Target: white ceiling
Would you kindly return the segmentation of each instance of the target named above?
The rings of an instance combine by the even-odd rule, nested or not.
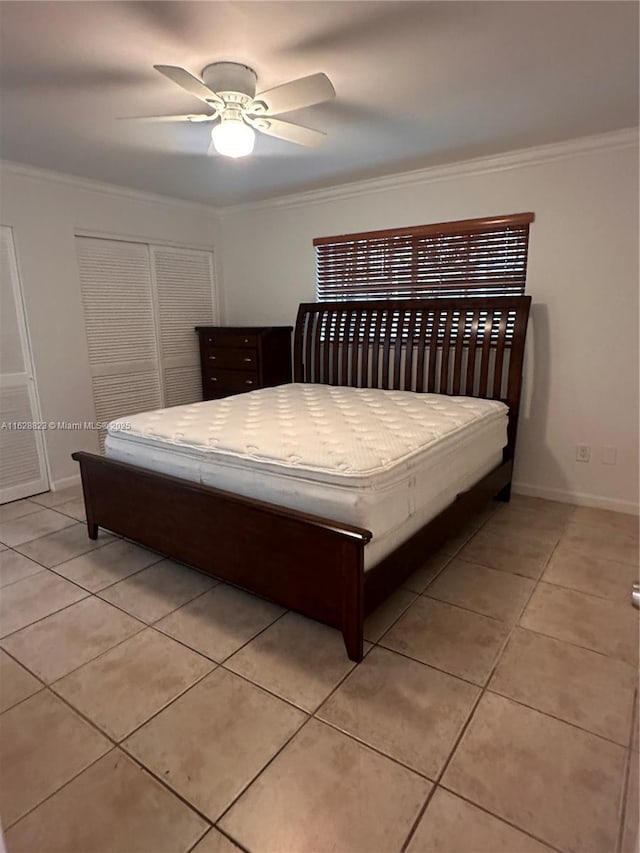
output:
[[[126,2],[17,2],[0,3],[0,154],[6,159],[153,192],[220,205],[262,198],[633,126],[638,124],[638,4],[634,2],[483,2],[367,2],[298,2]],[[241,161],[206,156],[211,126],[173,123],[162,125],[118,120],[125,116],[201,112],[203,104],[152,70],[153,63],[181,65],[197,74],[210,62],[227,59],[251,65],[258,73],[258,91],[320,70],[329,75],[338,93],[335,101],[283,116],[329,132],[328,140],[318,149],[308,149],[259,135],[253,157]]]

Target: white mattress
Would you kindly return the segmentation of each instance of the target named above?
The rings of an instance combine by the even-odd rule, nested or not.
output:
[[[369,569],[453,500],[500,463],[507,438],[507,407],[500,402],[473,398],[308,384],[289,384],[207,402],[152,411],[128,417],[129,430],[109,429],[105,447],[107,457],[196,482],[363,527],[374,534],[365,550],[365,567]]]

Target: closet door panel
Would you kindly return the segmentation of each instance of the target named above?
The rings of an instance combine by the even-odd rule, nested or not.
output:
[[[160,359],[165,405],[172,406],[201,401],[200,361],[198,339],[194,330],[197,325],[214,325],[216,318],[214,294],[213,261],[211,252],[161,246],[150,246],[152,267],[156,290]]]
[[[149,251],[145,244],[88,237],[76,237],[79,268],[96,417],[99,422],[126,419],[127,415],[161,407],[163,403],[154,314],[154,306]],[[101,447],[104,441],[104,431],[100,431]]]
[[[49,488],[42,431],[27,425],[39,422],[39,409],[37,403],[34,379],[12,230],[3,225],[0,229],[0,504],[43,492]]]

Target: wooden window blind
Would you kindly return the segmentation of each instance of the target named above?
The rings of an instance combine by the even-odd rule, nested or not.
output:
[[[323,301],[484,296],[523,295],[525,288],[530,223],[534,221],[534,213],[521,213],[505,216],[449,222],[420,226],[319,238],[314,239],[316,255],[317,299]]]

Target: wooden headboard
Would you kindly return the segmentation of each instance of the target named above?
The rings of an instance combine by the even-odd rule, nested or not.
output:
[[[486,298],[478,297],[426,300],[414,299],[305,303],[300,305],[295,330],[294,357],[294,381],[470,396],[502,400],[510,407],[509,442],[505,451],[505,459],[513,456],[521,391],[524,348],[531,297],[527,296]]]

